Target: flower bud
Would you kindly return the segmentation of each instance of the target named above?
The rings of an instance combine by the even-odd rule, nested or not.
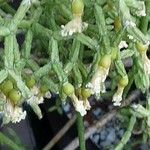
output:
[[[74,92],[74,88],[72,84],[68,83],[67,83],[63,85],[63,91],[67,96],[71,96]]]
[[[123,87],[127,86],[128,82],[128,76],[125,76],[119,80],[119,85]]]
[[[40,93],[44,95],[48,90],[47,86],[45,85],[41,85],[40,88]]]
[[[13,83],[9,80],[7,80],[3,82],[1,86],[1,90],[6,96],[13,88]]]
[[[21,93],[18,91],[14,89],[12,89],[8,94],[9,99],[15,104],[19,104],[18,103],[21,98]]]
[[[72,5],[72,12],[74,15],[78,15],[81,16],[83,14],[84,6],[83,0],[73,0]]]
[[[34,78],[32,77],[26,78],[26,81],[25,81],[28,88],[33,88],[33,86],[34,86],[36,82]]]
[[[81,88],[83,89],[81,91],[83,99],[84,100],[91,96],[92,92],[90,89]]]
[[[108,68],[110,67],[111,63],[111,55],[104,55],[100,61],[99,64],[99,66],[101,66],[107,69]]]

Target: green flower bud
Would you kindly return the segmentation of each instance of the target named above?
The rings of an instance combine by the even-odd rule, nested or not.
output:
[[[27,77],[26,81],[25,81],[28,88],[33,88],[33,86],[34,86],[36,82],[34,78],[32,77],[28,78]]]
[[[63,89],[62,89],[64,93],[68,96],[72,95],[74,92],[74,88],[72,84],[68,83],[67,83],[63,85]]]
[[[44,95],[48,90],[47,86],[43,85],[41,85],[40,88],[40,93]]]
[[[13,83],[9,80],[7,80],[3,82],[1,86],[1,90],[6,96],[9,92],[10,91],[13,89]]]
[[[72,5],[72,13],[75,15],[80,15],[81,16],[83,14],[84,6],[83,0],[73,0]]]
[[[125,76],[119,80],[119,85],[123,87],[127,86],[128,82],[129,82],[128,77],[129,76]]]
[[[111,63],[111,55],[104,55],[101,59],[99,63],[99,66],[101,66],[107,69],[108,68],[110,67]]]
[[[139,53],[143,53],[143,52],[147,51],[148,47],[148,45],[146,44],[144,45],[143,43],[139,42],[137,42],[136,45],[136,47],[139,52]]]
[[[8,94],[9,99],[15,104],[19,104],[18,103],[21,98],[21,93],[18,91],[14,89],[12,89]]]
[[[92,93],[90,89],[81,88],[83,89],[81,91],[83,99],[85,100],[90,97]]]

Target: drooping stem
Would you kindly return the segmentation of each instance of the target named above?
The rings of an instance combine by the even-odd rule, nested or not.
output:
[[[115,148],[115,150],[122,150],[122,149],[126,143],[127,143],[131,136],[134,125],[136,121],[136,117],[134,116],[132,116],[129,123],[127,131],[125,132],[121,140]]]
[[[77,113],[76,111],[77,119],[77,126],[78,134],[79,142],[80,150],[86,150],[85,146],[85,142],[84,131],[84,127],[83,118],[78,111]]]
[[[19,146],[21,145],[18,145],[12,141],[12,140],[7,137],[2,133],[0,131],[0,143],[5,144],[10,148],[13,150],[24,150],[24,148],[22,147]]]

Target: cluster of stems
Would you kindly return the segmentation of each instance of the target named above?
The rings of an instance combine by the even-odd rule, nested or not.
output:
[[[109,99],[113,102],[114,106],[120,106],[126,97],[134,81],[137,88],[146,93],[150,86],[149,76],[150,72],[150,61],[148,56],[150,33],[149,25],[150,11],[150,4],[149,0],[144,1],[132,0],[113,0],[111,1],[107,0],[101,1],[97,0],[93,1],[85,0],[74,0],[70,2],[69,0],[56,0],[52,1],[46,0],[23,0],[17,10],[10,6],[9,2],[2,0],[0,2],[0,40],[4,46],[0,51],[0,84],[4,85],[8,80],[13,84],[13,88],[19,92],[19,100],[17,96],[17,102],[13,99],[18,95],[4,93],[1,88],[0,98],[2,102],[0,110],[4,116],[3,123],[14,122],[18,122],[24,118],[25,114],[21,109],[23,103],[28,103],[33,109],[40,119],[42,117],[42,113],[38,105],[44,101],[43,97],[50,97],[50,92],[58,95],[57,107],[60,108],[61,104],[69,101],[75,109],[77,116],[78,131],[80,146],[80,150],[85,150],[83,117],[91,107],[90,105],[89,98],[92,94],[97,99],[103,99],[103,93],[113,93]],[[128,128],[123,137],[115,149],[117,150],[122,149],[130,138],[133,128],[136,123],[136,117],[144,117],[145,127],[150,128],[149,120],[149,99],[146,108],[140,104],[133,107]],[[124,62],[129,59],[132,63],[128,68]],[[24,36],[23,44],[17,39],[20,35]],[[10,93],[10,89],[6,91]],[[10,111],[13,115],[9,114]]]

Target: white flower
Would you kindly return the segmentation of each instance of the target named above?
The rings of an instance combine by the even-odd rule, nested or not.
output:
[[[40,90],[38,86],[34,86],[31,90],[31,91],[35,97],[34,98],[34,103],[35,101],[38,105],[39,104],[43,103],[45,97],[46,98],[50,99],[51,98],[51,94],[50,91],[47,91],[44,95],[40,94]],[[43,99],[43,97],[44,97],[44,98]]]
[[[113,104],[115,106],[120,106],[121,104],[123,91],[124,89],[124,87],[118,85],[118,88],[116,92],[113,96],[113,100],[112,98]]]
[[[41,96],[35,98],[37,99],[35,100],[37,104],[42,104],[44,102],[44,98]]]
[[[128,34],[127,37],[131,40],[135,39],[134,38],[133,36]]]
[[[83,99],[83,104],[85,109],[88,110],[92,109],[91,108],[90,104],[88,100],[88,99],[84,100]]]
[[[83,116],[87,114],[85,113],[87,113],[82,100],[78,100],[78,99],[74,94],[71,96],[73,105],[74,106],[76,111],[80,113],[82,117]]]
[[[31,93],[32,92],[34,96],[29,99],[28,102],[30,103],[36,103],[37,105],[43,103],[44,101],[44,100],[43,96],[39,95],[39,88],[36,86],[35,86],[31,89]],[[30,101],[31,102],[29,102],[29,101]]]
[[[133,37],[133,36],[128,34],[127,37],[134,42],[138,41]]]
[[[23,119],[25,119],[26,115],[26,111],[23,111],[22,108],[21,108],[17,106],[14,107],[9,101],[4,105],[4,119],[7,120],[7,124],[10,120],[12,123],[16,123],[19,122]]]
[[[125,25],[127,27],[136,27],[136,25],[133,21],[129,20],[126,20]]]
[[[61,26],[62,30],[61,31],[61,35],[64,36],[64,37],[69,35],[70,36],[74,33],[81,33],[86,27],[87,29],[88,24],[83,22],[82,21],[81,16],[74,16],[74,18],[64,26],[64,25]]]
[[[13,124],[14,123],[19,122],[23,119],[25,119],[26,115],[26,111],[23,111],[22,108],[18,107],[15,107],[14,110],[14,112],[11,120]]]
[[[106,91],[105,88],[105,83],[104,83],[109,72],[109,68],[105,68],[101,66],[100,66],[95,73],[92,78],[91,83],[92,87],[91,85],[93,92],[94,93],[97,95],[101,94],[100,93],[100,92],[104,93]]]
[[[143,63],[143,69],[145,73],[146,74],[150,74],[150,61],[146,54],[146,52],[145,50],[142,54],[141,52],[141,56]]]
[[[78,100],[78,102],[76,103],[74,103],[75,110],[78,112],[80,112],[81,116],[87,115],[85,114],[87,113],[83,104],[83,101]]]
[[[31,89],[31,91],[34,95],[38,95],[39,91],[39,87],[35,86]]]
[[[126,41],[121,41],[118,46],[119,49],[126,48],[128,47],[128,43],[127,45]]]
[[[44,96],[46,98],[50,99],[51,98],[51,94],[50,91],[47,91]]]

